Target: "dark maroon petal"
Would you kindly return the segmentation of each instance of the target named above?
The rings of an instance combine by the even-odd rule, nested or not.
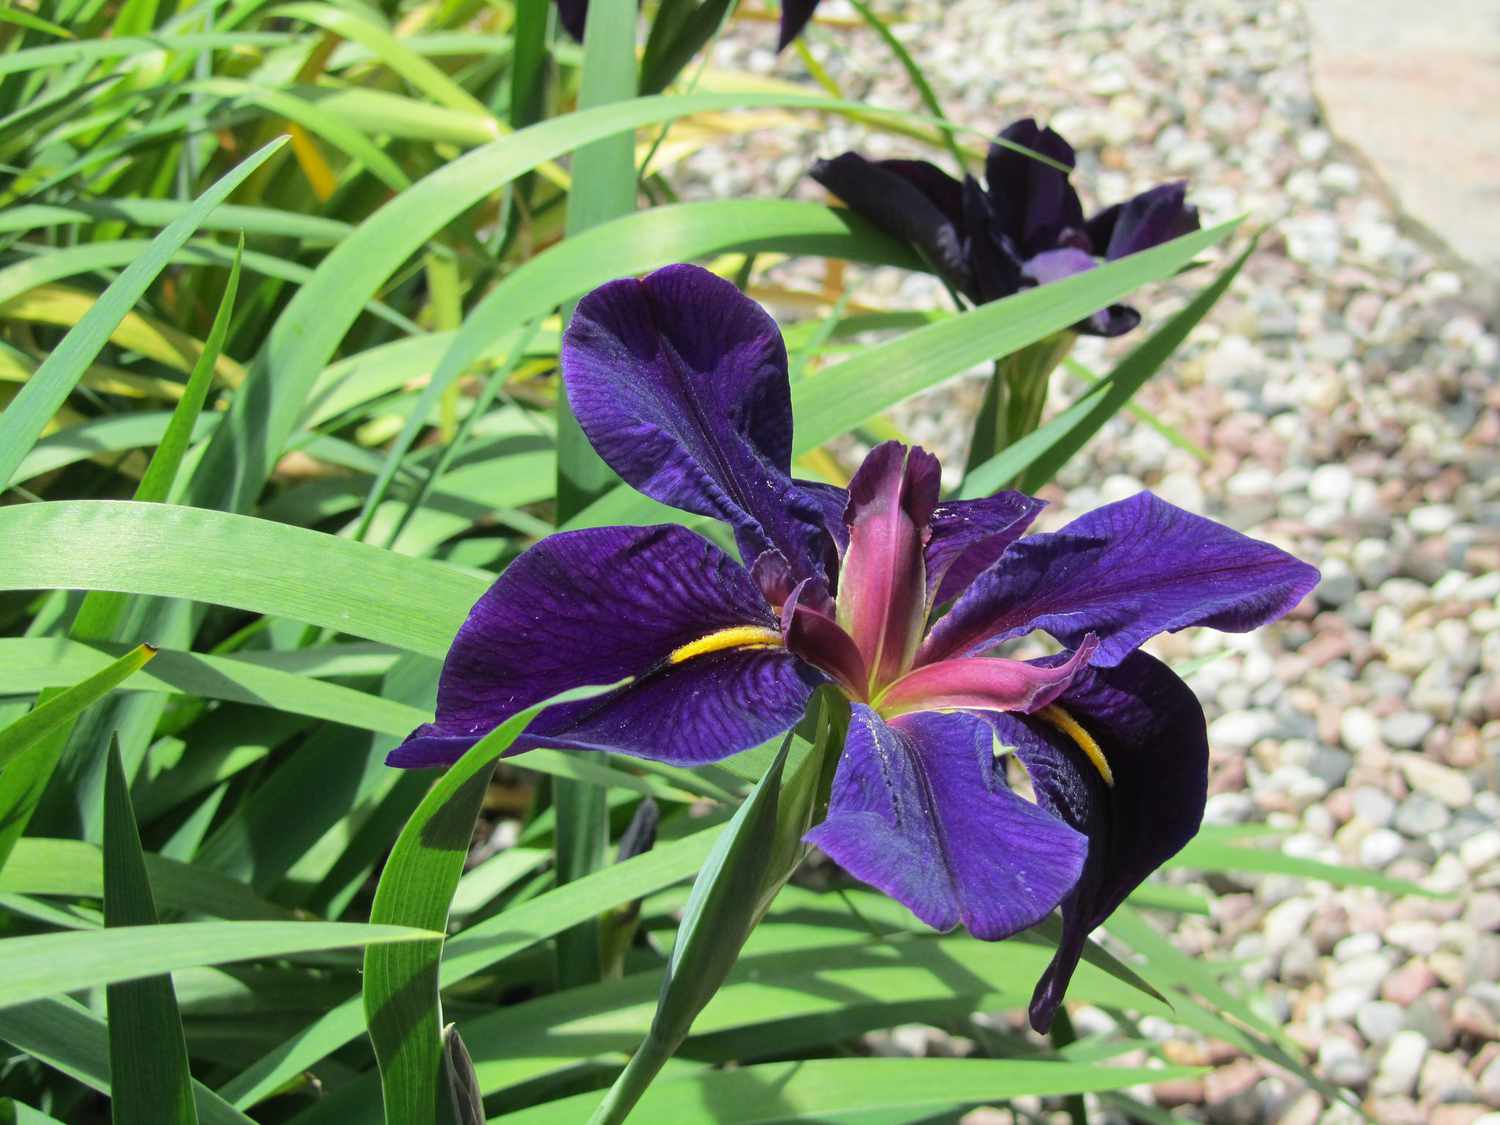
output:
[[[517,558],[475,605],[451,646],[439,683],[436,722],[420,729],[389,757],[393,765],[437,764],[450,761],[507,717],[572,687],[636,677],[633,683],[601,699],[547,709],[535,722],[530,735],[568,733],[569,745],[596,745],[675,760],[704,760],[755,744],[796,719],[798,691],[805,695],[808,677],[819,678],[779,647],[779,625],[749,574],[711,543],[677,525],[646,528],[596,528],[549,536]],[[667,663],[675,651],[708,635],[739,627],[752,627],[777,649],[739,648]],[[640,710],[647,699],[683,724],[676,737],[656,746],[664,719]],[[668,697],[676,688],[698,695],[675,704]]]
[[[888,716],[920,711],[962,709],[1033,713],[1053,703],[1069,686],[1077,674],[1088,663],[1098,643],[1092,633],[1069,658],[1060,663],[1049,661],[1023,661],[994,657],[968,657],[922,665],[895,682],[878,697],[881,713]]]
[[[865,699],[869,691],[870,675],[864,659],[854,641],[837,623],[834,604],[820,579],[810,578],[800,583],[782,609],[782,628],[785,647],[792,653],[836,680],[851,699]]]
[[[1015,491],[1005,491],[989,497],[972,500],[955,500],[942,503],[934,510],[930,523],[930,537],[924,552],[929,608],[939,606],[957,596],[1023,534],[1045,506],[1045,502]]]
[[[857,153],[847,152],[832,159],[816,161],[809,175],[852,209],[890,235],[913,245],[948,283],[963,291],[968,287],[968,273],[957,212],[951,208],[961,193],[959,183],[929,163],[913,161],[870,162]]]
[[[1033,629],[1043,629],[1071,648],[1091,631],[1101,638],[1094,664],[1115,665],[1153,634],[1201,625],[1231,632],[1246,632],[1287,613],[1318,582],[1317,570],[1277,548],[1143,493],[1086,514],[1057,533],[1031,536],[1016,543],[957,600],[951,611],[934,625],[917,658],[920,663],[976,654]]]
[[[1208,748],[1203,712],[1191,690],[1162,663],[1143,653],[1135,653],[1117,667],[1084,669],[1057,704],[1095,742],[1105,758],[1112,778],[1108,784],[1076,740],[1043,714],[989,716],[999,740],[1014,747],[1030,775],[1041,806],[1088,836],[1088,861],[1074,891],[1063,903],[1063,937],[1056,955],[1039,982],[1031,1007],[1031,1025],[1045,1032],[1063,997],[1089,932],[1102,923],[1141,882],[1192,839],[1200,825],[1206,800]]]
[[[1003,228],[989,197],[975,179],[966,176],[963,186],[964,245],[971,281],[970,286],[961,290],[978,303],[987,303],[1014,294],[1022,288],[1021,260],[1014,239]]]
[[[1030,156],[998,144],[991,144],[986,164],[987,189],[1000,228],[1014,240],[1019,252],[1024,259],[1056,247],[1066,231],[1084,228],[1081,204],[1068,179],[1068,174]],[[1010,125],[999,136],[1072,169],[1076,160],[1072,147],[1050,128],[1041,129],[1032,118],[1025,118]]]
[[[857,704],[832,791],[828,818],[806,836],[853,876],[890,894],[931,927],[947,931],[962,922],[977,938],[999,940],[1029,927],[1047,915],[1073,887],[1082,868],[1087,843],[1080,833],[1010,790],[996,766],[991,727],[967,713],[917,713],[886,722],[868,707]]]
[[[784,50],[803,30],[813,15],[819,0],[782,0],[778,46],[778,51]]]
[[[588,8],[588,0],[556,0],[559,22],[573,39],[581,43],[584,37]]]
[[[1196,208],[1186,204],[1186,182],[1180,181],[1155,187],[1122,204],[1114,205],[1089,220],[1087,231],[1093,247],[1107,259],[1114,260],[1150,248],[1199,229],[1199,220]]]
[[[1093,314],[1085,320],[1073,325],[1073,329],[1082,334],[1112,338],[1130,331],[1140,323],[1141,317],[1140,313],[1130,305],[1114,304]]]
[[[851,480],[845,521],[849,528],[849,544],[842,561],[838,593],[838,622],[852,638],[877,683],[888,683],[908,667],[915,655],[926,620],[926,588],[923,553],[928,524],[940,494],[940,469],[936,458],[924,450],[892,441],[875,446]]]
[[[661,269],[642,280],[625,279],[597,288],[580,302],[564,338],[562,364],[571,406],[594,449],[622,478],[652,498],[681,509],[722,519],[734,528],[744,558],[752,559],[769,546],[779,549],[800,575],[828,574],[836,555],[823,527],[825,505],[820,498],[807,495],[790,477],[792,422],[786,355],[779,329],[767,313],[728,282],[697,266],[681,265]]]

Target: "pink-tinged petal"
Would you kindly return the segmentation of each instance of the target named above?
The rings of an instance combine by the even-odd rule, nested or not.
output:
[[[917,657],[922,664],[985,652],[1007,639],[1042,628],[1070,647],[1092,631],[1101,638],[1094,664],[1117,665],[1150,636],[1199,624],[1231,632],[1246,632],[1289,612],[1319,580],[1317,570],[1275,547],[1188,512],[1145,492],[1086,514],[1057,533],[1031,536],[1018,542],[972,584],[930,632]]]
[[[924,553],[929,609],[943,604],[960,595],[975,578],[997,560],[1012,543],[1019,539],[1045,506],[1045,502],[1015,491],[1006,491],[984,499],[944,501],[934,510],[930,523],[930,535]]]
[[[938,499],[940,483],[937,459],[920,449],[886,441],[870,452],[850,483],[846,522],[849,528],[849,544],[842,563],[838,595],[838,622],[854,641],[876,682],[888,683],[911,665],[926,618],[926,585],[923,552],[929,521]]]
[[[1162,663],[1143,653],[1135,653],[1117,667],[1084,669],[1055,705],[1094,742],[1111,772],[1108,783],[1077,739],[1046,715],[987,715],[999,739],[1013,747],[1032,778],[1039,805],[1088,836],[1088,861],[1073,893],[1063,903],[1064,936],[1054,959],[1039,982],[1031,1006],[1031,1024],[1039,1031],[1047,1030],[1080,957],[1088,934],[1108,917],[1140,883],[1191,840],[1199,829],[1207,795],[1208,748],[1204,715],[1191,690]]]
[[[995,761],[991,728],[982,721],[966,713],[908,715],[887,723],[866,706],[856,704],[846,746],[835,777],[828,818],[806,837],[856,878],[887,892],[934,929],[948,930],[962,922],[976,937],[996,941],[1030,927],[1047,915],[1073,887],[1082,868],[1086,843],[1081,833],[1009,790]]]
[[[1030,662],[994,657],[968,657],[923,665],[910,671],[878,697],[879,710],[887,717],[916,711],[966,709],[1031,712],[1047,706],[1066,690],[1079,670],[1086,665],[1097,647],[1097,638],[1090,634],[1064,663]]]
[[[744,558],[752,559],[770,546],[780,550],[800,576],[819,574],[833,580],[837,553],[826,526],[830,504],[818,489],[806,489],[790,477],[792,422],[786,353],[778,327],[767,313],[728,282],[694,265],[666,267],[641,280],[625,279],[597,288],[580,302],[563,340],[562,366],[570,404],[584,432],[600,456],[628,483],[662,503],[723,520],[734,528]]]
[[[853,699],[864,699],[868,693],[869,673],[859,649],[835,619],[835,604],[819,579],[808,579],[801,582],[782,608],[782,628],[785,647],[796,656],[821,670],[840,684],[846,694]]]
[[[779,626],[748,572],[709,542],[677,525],[646,528],[606,527],[559,534],[544,539],[514,561],[472,609],[449,651],[439,683],[436,721],[419,729],[387,759],[394,765],[434,765],[448,763],[510,715],[572,687],[634,677],[631,683],[599,699],[549,708],[539,716],[519,746],[552,745],[604,748],[672,761],[711,761],[762,741],[796,722],[809,692],[822,677],[776,644]],[[672,662],[673,654],[711,634],[745,628],[775,647],[733,646]]]

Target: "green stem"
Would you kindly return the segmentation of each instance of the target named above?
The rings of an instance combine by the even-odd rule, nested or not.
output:
[[[1077,1035],[1065,1006],[1059,1006],[1054,1017],[1050,1035],[1052,1046],[1059,1051],[1077,1041]],[[1064,1103],[1072,1125],[1088,1125],[1088,1114],[1084,1095],[1075,1093],[1067,1096]]]
[[[617,1125],[625,1120],[661,1069],[670,1059],[675,1049],[674,1045],[664,1043],[649,1033],[634,1053],[628,1063],[590,1119],[588,1125]]]

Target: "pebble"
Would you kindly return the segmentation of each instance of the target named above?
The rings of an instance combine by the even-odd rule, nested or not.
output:
[[[1428,1042],[1420,1033],[1404,1029],[1392,1037],[1386,1047],[1371,1086],[1372,1093],[1379,1095],[1408,1095],[1414,1092],[1421,1067],[1428,1050]]]
[[[1413,754],[1402,754],[1397,761],[1407,782],[1414,791],[1427,794],[1452,810],[1468,806],[1474,798],[1473,785],[1462,772],[1425,757]]]
[[[1363,1005],[1355,1015],[1355,1025],[1366,1041],[1374,1045],[1385,1044],[1403,1028],[1404,1012],[1401,1006],[1387,1001],[1375,1001]]]

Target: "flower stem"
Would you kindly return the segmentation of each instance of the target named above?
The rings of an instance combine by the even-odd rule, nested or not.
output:
[[[589,1119],[588,1125],[618,1125],[625,1120],[663,1066],[669,1061],[674,1051],[674,1045],[664,1043],[654,1035],[648,1034],[631,1057],[626,1067],[609,1090],[606,1096]]]

